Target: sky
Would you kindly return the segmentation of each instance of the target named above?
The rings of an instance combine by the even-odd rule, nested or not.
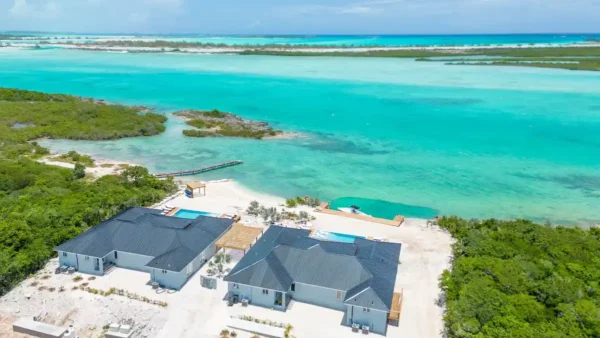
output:
[[[218,34],[474,34],[497,33],[539,33],[600,32],[600,0],[0,0],[0,30],[71,32],[90,33],[154,33],[171,34],[175,33]]]

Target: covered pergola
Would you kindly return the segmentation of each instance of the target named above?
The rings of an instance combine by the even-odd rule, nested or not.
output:
[[[195,197],[195,192],[197,189],[198,193],[198,194],[203,195],[206,196],[206,186],[203,182],[190,182],[185,185],[187,189],[190,193],[190,197],[193,198]],[[201,193],[203,189],[203,194],[201,194]]]
[[[255,243],[258,237],[260,237],[263,232],[263,228],[256,227],[246,226],[240,223],[234,223],[231,229],[222,236],[216,243],[217,250],[221,248],[239,250],[243,251],[244,255],[248,249]]]

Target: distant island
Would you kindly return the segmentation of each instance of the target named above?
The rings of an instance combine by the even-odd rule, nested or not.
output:
[[[182,41],[149,40],[128,40],[82,41],[67,40],[53,41],[44,40],[30,47],[49,45],[75,49],[98,51],[133,53],[235,54],[246,55],[291,56],[349,57],[415,58],[419,61],[438,61],[437,57],[459,58],[448,65],[476,65],[536,67],[596,71],[600,71],[600,41],[590,39],[583,43],[578,43],[559,45],[524,44],[504,45],[446,45],[442,46],[428,45],[394,46],[373,45],[367,46],[339,45],[322,45],[300,44],[230,45],[222,43],[206,43]],[[472,60],[473,57],[489,57],[491,60]]]
[[[283,131],[273,129],[268,123],[244,119],[234,114],[213,109],[214,110],[182,110],[173,114],[184,119],[187,125],[194,127],[194,129],[187,129],[182,131],[184,135],[190,137],[232,137],[262,139],[267,138],[279,138],[294,135],[291,133],[284,133]]]

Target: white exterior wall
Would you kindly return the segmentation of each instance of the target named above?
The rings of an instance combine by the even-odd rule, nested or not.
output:
[[[103,263],[102,258],[82,255],[71,253],[67,253],[67,256],[65,257],[62,252],[58,252],[59,262],[60,266],[65,265],[69,267],[74,267],[79,272],[96,275],[103,275]],[[99,260],[99,270],[95,270],[95,260],[98,258]],[[86,261],[86,256],[88,258]]]
[[[369,312],[363,311],[364,307],[354,306],[348,305],[346,315],[347,320],[346,325],[351,325],[355,323],[369,326],[370,331],[376,333],[384,335],[386,334],[387,326],[387,321],[388,313],[379,310],[369,309]]]
[[[119,251],[117,253],[117,258],[115,259],[114,255],[114,251],[113,251],[106,256],[105,255],[105,260],[114,264],[119,267],[140,271],[146,272],[150,272],[150,268],[146,267],[146,264],[151,261],[154,257]]]
[[[65,266],[77,268],[76,259],[76,255],[72,253],[64,253],[59,251],[58,254],[59,262],[59,266]],[[66,254],[66,256],[63,255]]]
[[[157,269],[151,268],[150,270],[152,281],[157,282],[162,286],[169,288],[178,290],[182,288],[189,278],[201,268],[204,262],[209,260],[214,254],[217,248],[214,243],[210,245],[202,252],[180,272],[167,271],[164,274],[162,269]],[[191,266],[190,270],[188,270],[188,266]],[[191,274],[187,272],[191,270]]]
[[[320,306],[338,310],[345,311],[347,306],[343,303],[346,292],[341,290],[339,299],[338,297],[338,290],[300,283],[295,283],[295,291],[288,290],[288,292],[294,300]]]
[[[163,287],[171,289],[179,290],[184,285],[188,278],[185,268],[179,272],[175,272],[164,270],[164,274],[162,269],[151,269],[151,275],[152,280],[159,283]]]
[[[263,288],[259,288],[242,284],[236,284],[239,288],[234,288],[234,283],[228,281],[228,289],[230,295],[237,295],[241,299],[248,299],[252,305],[262,306],[263,307],[284,310],[284,306],[275,306],[275,290],[268,290],[268,294],[263,294]],[[282,294],[285,299],[285,293],[282,293]]]

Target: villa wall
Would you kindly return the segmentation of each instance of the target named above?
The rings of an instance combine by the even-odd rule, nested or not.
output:
[[[114,264],[119,267],[140,271],[146,272],[150,272],[150,268],[146,267],[146,264],[151,261],[154,257],[119,251],[117,253],[117,259],[114,258],[114,251],[113,251],[105,257],[105,260]]]
[[[343,303],[346,292],[342,291],[339,299],[337,298],[338,290],[320,287],[318,286],[300,283],[295,283],[295,291],[288,290],[288,294],[291,295],[294,300],[302,302],[320,306],[338,310],[345,311],[347,306]]]
[[[179,290],[186,282],[188,278],[185,267],[182,271],[178,272],[169,271],[160,269],[151,269],[152,280],[159,283],[163,287],[171,289]]]
[[[188,273],[188,268],[187,266],[179,272],[167,271],[163,273],[162,269],[151,269],[151,280],[157,282],[162,286],[173,289],[181,289],[190,277],[200,269],[205,261],[209,260],[214,254],[216,250],[216,245],[213,243],[202,252],[187,265],[191,267],[191,273]]]
[[[275,308],[283,310],[283,307],[275,307],[275,290],[268,290],[268,294],[263,294],[263,288],[259,288],[242,284],[236,284],[239,288],[234,288],[234,283],[228,281],[228,289],[231,295],[237,295],[241,299],[248,299],[252,305],[255,305],[270,308]]]
[[[62,251],[61,253],[59,250],[58,254],[59,262],[59,266],[65,266],[77,268],[76,261],[76,255],[72,253],[66,253],[67,256],[64,256]]]
[[[356,306],[352,306],[348,305],[347,310],[346,321],[347,319],[346,325],[352,325],[352,323],[356,323],[361,325],[365,325],[369,326],[370,331],[376,333],[380,334],[385,335],[387,330],[387,312],[380,311],[372,309],[369,309],[369,312],[364,311],[362,307]]]
[[[95,261],[97,257],[88,256],[70,253],[67,253],[67,257],[63,256],[63,252],[58,252],[59,262],[60,266],[66,265],[67,266],[76,268],[78,272],[90,274],[95,275],[103,275],[103,266],[102,259],[98,257],[99,261],[99,270],[95,270]],[[86,261],[86,256],[88,258]]]

